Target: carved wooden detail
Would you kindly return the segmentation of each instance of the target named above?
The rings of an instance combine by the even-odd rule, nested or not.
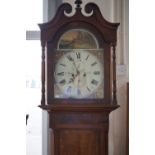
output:
[[[112,45],[113,54],[112,52],[113,56],[113,104],[117,104],[117,93],[116,80],[116,49],[115,45]]]
[[[45,103],[45,42],[43,42],[41,43],[42,49],[42,57],[41,61],[42,59],[41,70],[41,87],[42,85],[41,90],[41,95],[42,93],[41,101],[41,105],[43,105],[44,107]]]
[[[126,92],[127,98],[127,105],[126,112],[127,110],[126,115],[126,155],[129,155],[129,81],[126,86],[127,88],[126,87],[127,93]]]

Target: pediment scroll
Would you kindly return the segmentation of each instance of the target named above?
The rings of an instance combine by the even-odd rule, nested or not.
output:
[[[64,12],[65,16],[70,17],[72,17],[75,13],[75,9],[73,9],[72,5],[68,3],[63,4],[65,5],[64,8]]]

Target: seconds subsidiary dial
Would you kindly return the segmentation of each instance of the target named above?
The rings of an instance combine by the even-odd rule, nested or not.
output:
[[[64,96],[70,98],[86,98],[90,96],[92,94],[96,92],[102,83],[103,79],[103,67],[100,61],[95,55],[90,52],[83,50],[78,50],[70,52],[69,52],[61,57],[56,64],[55,69],[55,78],[56,84],[61,91],[63,95]]]

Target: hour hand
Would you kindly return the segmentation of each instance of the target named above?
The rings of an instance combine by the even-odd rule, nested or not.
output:
[[[76,65],[74,61],[73,60],[73,64],[75,68],[77,73],[79,72],[78,69],[80,65],[80,63],[77,68]]]
[[[86,77],[87,73],[86,75],[86,72],[84,72],[83,77]]]
[[[68,83],[69,83],[69,84],[73,82],[74,80],[71,78]]]
[[[73,77],[74,77],[74,73],[67,72],[69,73],[67,74],[69,74]]]
[[[70,79],[68,83],[72,83],[74,81],[74,77],[75,78],[73,73],[69,73],[67,74],[71,74],[72,77]]]

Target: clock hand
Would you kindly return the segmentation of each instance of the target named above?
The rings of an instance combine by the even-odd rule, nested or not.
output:
[[[79,84],[80,80],[80,72],[78,70],[76,75],[75,75],[72,73],[67,73],[72,75],[72,79],[71,77],[69,83],[73,82],[77,79],[75,78],[79,79],[77,80]]]
[[[79,74],[79,70],[78,70],[80,66],[80,63],[76,68],[76,65],[74,61],[73,60],[73,64],[76,70],[76,73]]]
[[[84,72],[83,77],[86,77],[87,73],[86,75],[86,72]]]
[[[74,80],[71,78],[68,83],[69,83],[69,84],[73,82]]]
[[[80,73],[78,70],[77,73],[73,78],[73,81],[77,81],[75,80],[79,77]]]
[[[73,60],[73,64],[76,70],[76,73],[73,77],[74,80],[80,73],[78,69],[80,64],[79,64],[77,68],[76,65],[74,61]]]
[[[68,83],[69,83],[69,84],[73,82],[77,75],[74,75],[74,73],[69,72],[67,73],[71,75],[71,77]]]
[[[69,73],[67,74],[71,74],[72,77],[74,77],[74,73],[67,72]]]
[[[79,84],[81,80],[80,77],[80,76],[86,77],[86,73],[87,72],[82,71],[81,72],[77,70],[77,74],[73,77],[74,82],[77,77],[78,79],[78,84]],[[82,74],[84,72],[83,76]],[[81,78],[82,78],[83,77],[81,77]]]

